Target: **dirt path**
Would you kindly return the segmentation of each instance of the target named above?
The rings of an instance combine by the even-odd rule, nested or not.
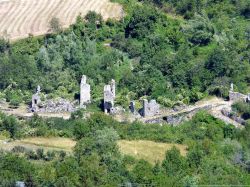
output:
[[[209,99],[208,99],[197,102],[195,105],[188,106],[188,107],[182,110],[178,111],[167,111],[157,115],[151,117],[141,118],[141,121],[145,122],[148,121],[162,118],[168,116],[175,116],[180,114],[189,113],[193,111],[205,108],[212,108],[208,110],[210,114],[219,119],[223,120],[225,123],[234,125],[235,127],[239,128],[243,127],[242,125],[228,117],[224,116],[221,112],[222,109],[225,108],[229,110],[231,110],[231,105],[233,104],[229,101],[226,101],[220,98],[214,97]]]
[[[173,115],[174,116],[180,114],[189,113],[193,111],[206,108],[211,108],[207,111],[215,117],[224,121],[225,123],[234,125],[235,127],[239,128],[243,127],[241,124],[222,114],[221,111],[224,108],[228,109],[226,110],[231,110],[231,107],[232,103],[216,97],[213,97],[213,98],[202,100],[198,102],[194,105],[191,105],[184,109],[179,111],[166,111],[158,115],[157,115],[150,117],[143,118],[139,118],[140,121],[145,122],[151,120],[159,119],[164,117]],[[10,109],[8,104],[6,103],[0,103],[0,110],[9,115],[13,115],[21,117],[28,118],[33,116],[33,113],[28,113],[27,110],[27,106],[22,104],[19,108],[15,109]],[[47,118],[52,117],[62,118],[66,120],[70,118],[71,113],[38,113],[39,116]],[[136,118],[130,119],[128,115],[127,117],[126,115],[124,116],[119,116],[115,118],[116,120],[121,121],[128,121],[132,122]]]

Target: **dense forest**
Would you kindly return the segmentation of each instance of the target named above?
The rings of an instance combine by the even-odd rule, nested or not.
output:
[[[0,100],[4,99],[17,107],[21,103],[28,104],[37,85],[41,86],[43,94],[47,94],[47,98],[61,97],[72,100],[79,98],[79,84],[82,74],[87,75],[92,90],[93,104],[99,107],[103,94],[103,87],[110,79],[115,79],[118,87],[116,103],[128,108],[129,100],[138,100],[142,97],[154,98],[164,106],[171,107],[180,102],[187,104],[197,101],[209,95],[216,95],[227,99],[230,82],[235,83],[235,89],[243,93],[250,93],[250,0],[113,0],[122,4],[124,8],[124,19],[103,21],[102,16],[90,11],[84,18],[80,14],[75,23],[69,29],[62,29],[58,20],[54,19],[50,22],[53,33],[37,37],[31,37],[10,43],[7,38],[0,39]],[[0,151],[0,186],[14,186],[16,181],[24,181],[27,186],[67,186],[177,186],[195,187],[199,185],[250,185],[250,121],[246,122],[245,128],[238,129],[221,121],[202,111],[196,114],[193,119],[178,126],[134,123],[120,123],[101,113],[95,112],[88,119],[83,119],[83,111],[75,111],[69,120],[53,118],[44,119],[36,115],[28,120],[22,120],[0,113],[0,136],[14,140],[27,137],[65,137],[75,139],[77,143],[72,153],[47,151],[40,149],[33,151],[20,146],[8,151]],[[145,160],[138,160],[130,156],[121,154],[116,143],[117,139],[136,140],[149,140],[160,142],[183,144],[188,146],[187,155],[183,157],[177,147],[167,151],[164,160],[153,165]],[[237,103],[232,108],[246,119],[250,118],[249,104]]]

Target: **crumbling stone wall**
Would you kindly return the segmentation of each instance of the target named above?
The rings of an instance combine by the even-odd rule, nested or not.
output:
[[[49,113],[57,113],[70,112],[74,112],[76,110],[75,105],[76,104],[65,99],[59,98],[57,99],[50,99],[43,102],[40,102],[39,105],[36,106],[36,110],[35,111],[32,107],[30,111],[32,112]]]
[[[149,103],[147,99],[144,99],[143,102],[143,106],[142,113],[143,117],[147,117],[156,115],[160,113],[160,105],[155,101],[157,100],[150,100],[150,101]]]
[[[109,112],[113,111],[114,106],[114,102],[116,94],[115,91],[116,87],[115,84],[115,80],[112,79],[110,84],[109,85],[105,85],[104,88],[104,104],[103,102],[104,112],[107,113],[111,113]]]
[[[247,101],[247,97],[249,96],[240,93],[238,92],[234,92],[234,85],[232,82],[230,86],[229,96],[229,100],[233,102],[242,101],[246,102]]]
[[[247,100],[247,96],[238,92],[229,91],[229,100],[235,102],[240,101],[242,101],[246,102]]]
[[[41,101],[40,96],[41,89],[39,85],[36,92],[32,97],[32,104],[30,109],[29,107],[29,111],[32,112],[52,113],[69,112],[74,112],[75,110],[75,104],[65,99],[60,98],[47,100],[43,102]]]
[[[37,112],[39,109],[39,105],[41,102],[40,95],[41,89],[39,85],[38,84],[36,91],[36,93],[32,95],[32,104],[31,109],[33,112]]]
[[[80,89],[80,108],[84,108],[85,104],[87,104],[91,102],[91,93],[90,95],[91,90],[90,85],[85,82],[87,82],[87,78],[86,75],[83,75],[81,80]]]
[[[129,107],[129,108],[131,112],[131,113],[135,114],[136,112],[135,105],[135,101],[131,101]]]
[[[238,116],[237,115],[236,113],[232,111],[225,108],[224,107],[221,111],[221,113],[225,116],[230,118],[238,123],[243,124],[241,125],[245,125],[245,120]]]
[[[39,112],[50,113],[55,113],[70,112],[74,112],[76,110],[73,103],[65,99],[59,98],[60,99],[47,100],[44,102],[40,103],[40,105]]]

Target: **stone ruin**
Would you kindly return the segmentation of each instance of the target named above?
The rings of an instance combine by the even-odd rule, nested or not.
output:
[[[131,101],[129,107],[131,113],[134,114],[136,113],[135,102],[136,101]]]
[[[247,102],[247,96],[238,92],[231,92],[230,90],[229,95],[229,100],[234,102],[241,101]]]
[[[233,102],[241,101],[245,102],[249,101],[248,102],[250,101],[249,95],[250,95],[249,93],[248,96],[238,92],[234,92],[234,86],[232,82],[231,84],[229,94],[229,100]]]
[[[75,107],[76,103],[71,102],[65,99],[60,98],[58,99],[53,99],[47,100],[42,102],[40,96],[41,88],[42,87],[38,86],[36,92],[32,97],[32,105],[29,112],[55,113],[66,112],[73,112],[77,109]],[[111,79],[110,84],[104,86],[104,100],[103,105],[104,111],[105,113],[116,114],[120,114],[125,112],[125,109],[121,107],[115,107],[114,104],[115,99],[116,95],[116,85],[115,80]],[[85,108],[87,104],[91,102],[91,91],[90,86],[87,82],[87,78],[84,74],[81,79],[80,88],[80,108]],[[157,114],[159,114],[159,110],[160,106],[161,105],[157,104],[155,100],[151,100],[149,103],[146,99],[143,102],[143,109],[141,109],[141,115],[145,117],[149,116],[153,116]],[[134,115],[139,115],[138,111],[136,111],[135,107],[135,103],[136,102],[132,101],[129,107],[131,111]]]
[[[226,109],[228,108],[223,108],[221,111],[221,112],[224,116],[228,117],[233,120],[242,125],[245,125],[245,120],[241,118],[241,117],[237,115],[238,114],[234,112],[231,110]]]
[[[84,108],[86,107],[85,105],[90,103],[91,101],[91,96],[90,91],[91,93],[90,85],[86,83],[87,79],[88,78],[84,75],[83,75],[81,80],[80,89],[80,108]]]
[[[53,99],[47,100],[43,102],[41,100],[40,94],[41,90],[40,86],[38,86],[36,92],[32,97],[32,104],[30,109],[29,110],[30,112],[34,112],[51,113],[69,112],[74,112],[75,110],[74,103],[71,102],[65,99],[60,98],[58,99]]]
[[[229,101],[234,102],[232,103],[240,101],[246,102],[250,102],[250,92],[248,95],[244,95],[244,94],[238,92],[234,92],[234,86],[232,82],[231,84],[229,94]],[[245,123],[245,120],[241,118],[241,117],[236,114],[238,113],[236,113],[230,109],[230,110],[226,108],[223,108],[221,111],[222,114],[227,117],[242,125],[246,124]]]
[[[40,96],[41,89],[39,85],[36,92],[32,97],[32,105],[30,109],[31,112],[55,113],[66,112],[73,112],[76,110],[75,105],[76,103],[71,102],[65,99],[60,98],[58,99],[53,99],[47,100],[42,102]],[[104,86],[104,100],[103,105],[104,111],[105,113],[116,114],[120,114],[125,112],[125,109],[121,107],[115,107],[114,104],[115,99],[116,95],[116,84],[115,80],[111,79],[110,84]],[[85,108],[87,104],[91,102],[91,91],[90,86],[87,82],[87,78],[84,74],[81,79],[80,88],[80,108]],[[141,110],[140,114],[144,117],[153,116],[157,114],[159,114],[160,105],[155,101],[157,100],[151,100],[149,103],[146,99],[143,102],[143,107]],[[138,111],[136,111],[135,107],[135,103],[136,102],[132,101],[129,108],[134,115],[139,115]]]
[[[147,99],[144,99],[143,102],[143,106],[138,112],[136,109],[135,105],[135,101],[131,101],[129,107],[131,113],[135,116],[150,117],[160,114],[160,105],[155,101],[157,100],[150,100],[149,103]]]
[[[36,91],[36,93],[32,95],[32,102],[31,111],[34,112],[38,112],[39,108],[39,105],[41,102],[40,96],[41,88],[38,84]]]
[[[105,85],[104,88],[104,104],[103,102],[104,112],[107,113],[112,113],[114,109],[114,101],[116,96],[115,89],[116,89],[115,84],[115,80],[112,79],[109,85]]]
[[[45,101],[40,103],[40,105],[39,112],[46,113],[57,113],[70,112],[74,112],[76,110],[73,103],[65,99],[59,98],[57,99],[53,99],[47,100]]]
[[[142,116],[145,117],[149,117],[154,116],[160,113],[160,105],[155,101],[157,100],[150,100],[149,103],[147,99],[144,99],[143,101]]]

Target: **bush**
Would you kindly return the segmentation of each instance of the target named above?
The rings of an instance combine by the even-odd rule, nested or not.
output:
[[[10,138],[16,138],[20,137],[20,130],[19,132],[20,125],[16,118],[13,116],[6,116],[5,114],[1,114],[0,112],[0,131],[4,131],[5,130],[9,132],[10,136]]]
[[[13,147],[11,151],[14,153],[26,153],[27,151],[27,149],[25,147],[21,146],[15,146],[14,149]]]
[[[47,153],[45,159],[46,161],[50,161],[54,159],[56,155],[56,151],[47,151]]]
[[[25,156],[29,159],[37,160],[38,159],[36,153],[32,150],[28,150],[25,154]]]
[[[66,156],[66,152],[65,151],[61,151],[60,150],[59,155],[60,160],[64,160],[65,156]]]
[[[245,120],[250,119],[250,104],[245,102],[238,102],[234,104],[233,103],[232,108],[240,114]]]
[[[38,159],[44,159],[45,158],[44,149],[43,148],[39,148],[36,150],[37,158]]]
[[[0,139],[9,139],[10,137],[10,133],[6,130],[4,130],[0,132]]]
[[[16,96],[14,97],[10,100],[10,107],[14,108],[18,108],[18,107],[22,101],[22,99],[20,97]]]

